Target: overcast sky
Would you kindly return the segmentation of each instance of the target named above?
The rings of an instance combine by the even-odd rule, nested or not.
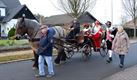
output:
[[[54,7],[53,4],[57,6],[58,4],[57,5],[57,0],[20,0],[21,4],[26,4],[28,8],[32,11],[32,13],[36,14],[38,13],[45,16],[46,17],[54,15],[63,14],[63,13]],[[92,11],[89,12],[100,21],[103,23],[104,23],[109,20],[110,21],[112,20],[111,17],[112,19],[111,14],[111,2],[112,0],[97,0],[96,4]],[[113,0],[113,20],[113,24],[119,24],[121,21],[122,11],[123,11],[122,9],[121,0]]]

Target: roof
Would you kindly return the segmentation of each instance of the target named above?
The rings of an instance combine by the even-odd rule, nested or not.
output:
[[[53,24],[52,25],[65,24],[69,23],[74,19],[72,17],[66,14],[62,14],[60,15],[56,15],[49,17],[46,18],[46,20],[45,24],[49,25]]]
[[[18,1],[20,0],[0,0],[1,1],[7,6],[7,10],[10,10],[19,6],[20,5],[22,4]]]
[[[8,11],[8,13],[11,13],[5,17],[2,22],[7,22],[11,20],[12,18],[16,19],[23,16],[21,15],[23,14],[27,15],[24,17],[31,19],[33,19],[38,20],[34,17],[36,16],[33,16],[33,15],[29,9],[28,9],[26,5],[21,5],[17,7]]]
[[[67,14],[64,14],[60,15],[56,15],[49,17],[46,18],[46,20],[45,24],[50,25],[60,25],[67,24],[72,22],[73,18]],[[97,20],[97,19],[88,12],[85,12],[85,13],[81,15],[78,19],[78,20],[80,23],[81,24],[86,23],[84,22],[91,23]]]
[[[20,0],[0,0],[2,2],[6,5],[6,11],[7,9],[6,14],[6,15],[2,21],[3,22],[7,22],[14,18],[15,19],[20,18],[18,17],[22,17],[22,14],[24,14],[28,17],[26,18],[32,19],[36,19],[37,20],[30,10],[28,9],[26,5],[21,5],[19,1]]]
[[[0,7],[2,8],[6,8],[7,7],[1,0],[0,2]]]
[[[132,19],[131,21],[127,22],[124,24],[124,28],[134,29],[134,27],[135,29],[134,24]],[[136,19],[136,24],[137,22],[137,17]],[[137,26],[137,24],[135,25]],[[137,27],[135,28],[137,29]]]

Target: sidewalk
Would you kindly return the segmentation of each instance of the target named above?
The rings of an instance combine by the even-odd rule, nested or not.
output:
[[[112,75],[102,80],[137,80],[137,65],[135,65],[131,67],[119,72]],[[134,40],[133,38],[132,40],[130,40],[131,45],[133,43],[137,43],[137,39]]]
[[[136,65],[134,66],[133,66],[124,70],[120,72],[116,73],[113,75],[107,78],[103,79],[104,80],[137,80],[137,65]]]
[[[130,39],[130,43],[137,43],[137,39]]]

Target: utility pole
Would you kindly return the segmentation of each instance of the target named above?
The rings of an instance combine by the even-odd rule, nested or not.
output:
[[[111,0],[111,21],[113,25],[113,0]]]

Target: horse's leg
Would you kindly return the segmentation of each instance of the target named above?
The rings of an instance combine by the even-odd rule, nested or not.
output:
[[[67,56],[66,55],[63,47],[62,46],[61,53],[61,61],[64,61],[62,62],[66,61]]]
[[[34,55],[34,59],[33,68],[38,68],[38,57],[39,57],[37,53],[36,54],[36,50],[38,47],[38,42],[31,42],[30,40],[29,44],[30,42],[31,48],[32,50]]]
[[[55,40],[55,43],[61,44],[60,45],[56,45],[58,52],[56,59],[55,57],[55,62],[56,64],[60,64],[60,61],[65,61],[66,59],[66,55],[64,49],[61,45],[64,45],[65,44],[61,42],[63,41],[57,40]]]
[[[61,55],[61,51],[58,47],[58,53],[56,59],[55,57],[55,62],[56,64],[60,64],[61,57],[62,53]]]
[[[34,62],[33,67],[38,68],[38,59],[39,55],[37,54],[36,53],[33,49],[34,57]]]

